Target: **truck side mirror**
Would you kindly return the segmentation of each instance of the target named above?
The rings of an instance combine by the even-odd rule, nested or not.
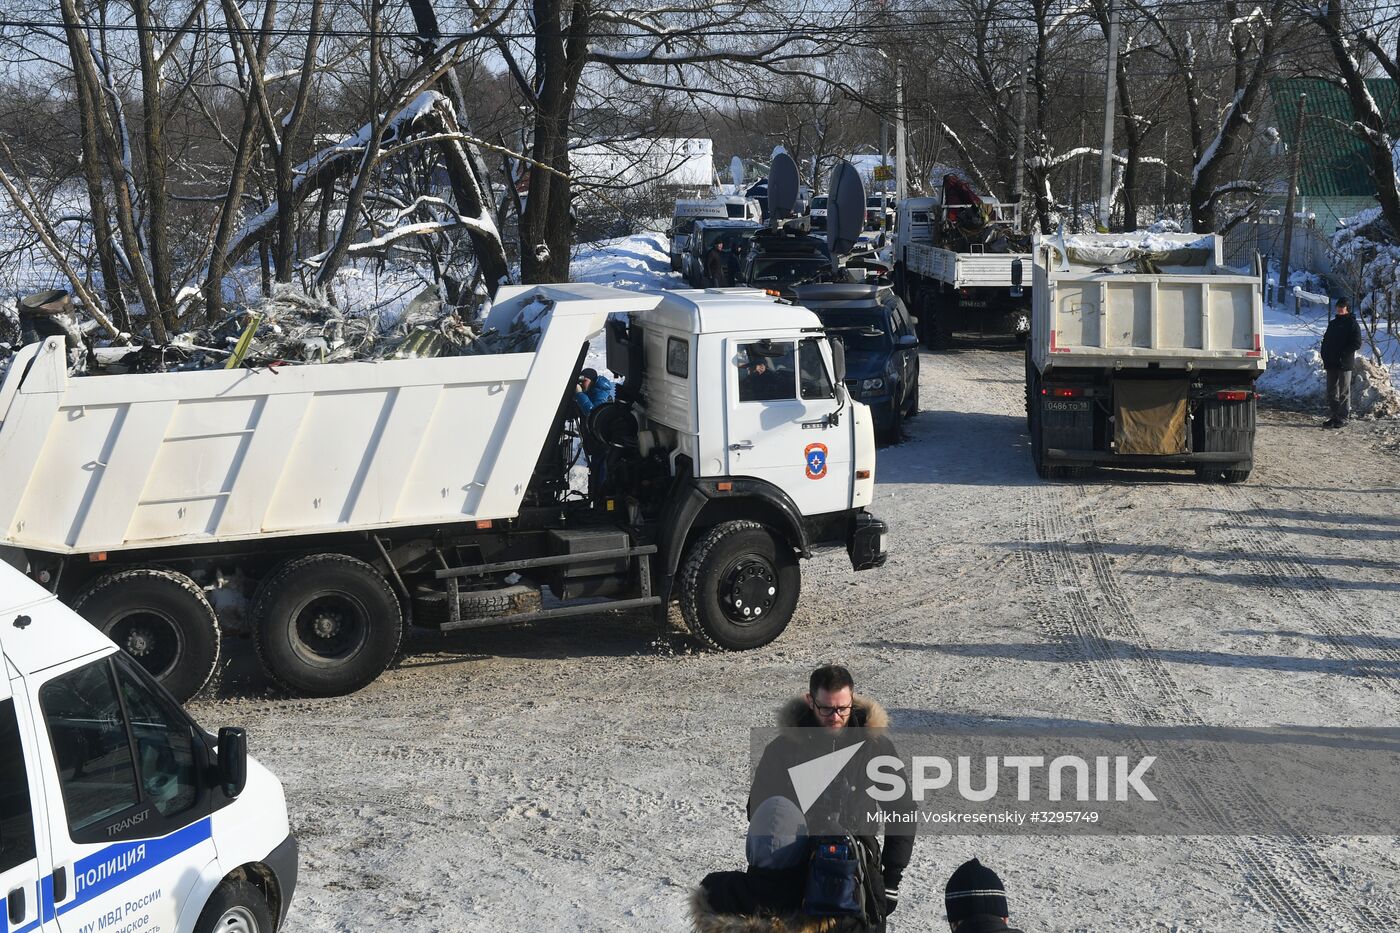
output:
[[[245,788],[247,780],[247,747],[246,730],[238,727],[222,727],[218,734],[218,756],[217,769],[219,782],[227,797],[237,798]]]
[[[838,338],[830,341],[831,348],[835,382],[840,383],[844,383],[846,374],[846,365],[844,345],[842,341]]]

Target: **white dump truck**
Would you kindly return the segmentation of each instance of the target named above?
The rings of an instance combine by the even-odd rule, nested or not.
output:
[[[1193,468],[1201,479],[1220,482],[1243,482],[1252,470],[1256,415],[1255,381],[1264,368],[1261,276],[1242,274],[1222,262],[1221,237],[1190,234],[1109,234],[1035,239],[1034,250],[1032,334],[1026,352],[1027,411],[1033,461],[1041,477],[1075,475],[1093,466]]]
[[[11,933],[163,932],[168,933],[270,933],[282,927],[297,882],[297,842],[290,833],[282,785],[249,755],[244,730],[225,726],[216,737],[205,732],[136,664],[107,638],[20,571],[0,560],[0,928]]]
[[[883,563],[885,526],[865,511],[873,495],[875,451],[871,414],[843,388],[843,357],[812,312],[748,290],[646,294],[587,284],[504,288],[484,325],[499,336],[496,353],[439,358],[225,370],[69,377],[61,338],[23,348],[0,388],[0,555],[25,568],[139,660],[178,697],[191,696],[209,680],[219,652],[219,624],[206,594],[217,580],[247,581],[251,633],[265,670],[295,693],[330,696],[359,689],[383,672],[398,649],[405,621],[446,630],[649,607],[662,614],[676,601],[696,638],[723,649],[757,648],[778,636],[790,621],[801,585],[797,560],[824,546],[844,546],[857,570]],[[574,392],[590,341],[606,326],[610,368],[624,377],[618,399],[582,416]]]
[[[1025,336],[1029,329],[1029,292],[1023,285],[1023,276],[1029,272],[1030,254],[1015,250],[1020,237],[1012,232],[1017,228],[1016,206],[978,199],[976,204],[949,203],[943,200],[949,189],[942,196],[906,198],[897,207],[893,255],[894,281],[901,298],[920,321],[920,337],[930,349],[947,348],[955,331]],[[981,218],[975,229],[960,226],[959,212]]]

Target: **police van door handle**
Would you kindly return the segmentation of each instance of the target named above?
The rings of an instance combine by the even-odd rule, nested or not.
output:
[[[67,899],[68,894],[67,890],[66,867],[60,866],[53,871],[52,878],[53,899],[56,904],[61,903]]]
[[[733,451],[748,450],[753,450],[753,441],[746,440],[733,443],[729,445],[729,450]]]
[[[10,926],[17,927],[21,924],[26,915],[25,889],[21,887],[10,891],[6,897],[8,908],[8,917]]]

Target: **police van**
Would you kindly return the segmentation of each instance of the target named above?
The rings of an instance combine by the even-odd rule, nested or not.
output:
[[[297,844],[290,834],[281,783],[248,756],[243,729],[221,728],[217,739],[203,731],[147,673],[104,636],[17,569],[0,560],[0,933],[274,933],[285,918],[297,876]]]

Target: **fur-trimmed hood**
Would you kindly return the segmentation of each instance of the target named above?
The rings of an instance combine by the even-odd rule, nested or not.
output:
[[[859,694],[853,694],[852,713],[847,725],[849,727],[886,730],[890,727],[890,717],[883,707],[874,700]],[[778,713],[778,726],[783,728],[798,727],[813,727],[819,725],[804,696],[800,695],[789,700],[780,707]]]
[[[691,893],[690,908],[692,928],[696,933],[855,933],[868,929],[864,923],[848,918],[831,918],[809,917],[800,915],[777,917],[725,914],[716,913],[704,888],[698,887]]]

